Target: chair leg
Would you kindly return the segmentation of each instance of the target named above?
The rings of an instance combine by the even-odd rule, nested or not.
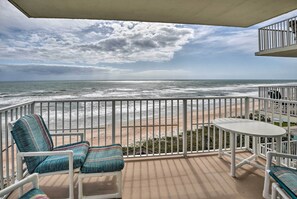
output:
[[[272,192],[271,199],[277,199],[277,194],[276,189],[277,185],[274,183],[272,185]]]
[[[78,179],[79,189],[78,193],[79,191],[78,195],[78,199],[83,199],[83,176],[82,178],[79,174]]]
[[[23,179],[23,168],[22,161],[22,157],[17,155],[17,180],[19,181]],[[19,189],[19,196],[20,198],[23,194],[23,187],[22,185]]]
[[[121,170],[117,176],[117,182],[118,188],[119,198],[122,198],[122,173]]]
[[[263,193],[263,197],[266,199],[270,198],[269,197],[269,191],[270,181],[270,177],[268,172],[266,169],[265,174],[264,186]]]
[[[74,199],[74,182],[73,178],[74,174],[73,171],[69,170],[69,197],[70,199]]]

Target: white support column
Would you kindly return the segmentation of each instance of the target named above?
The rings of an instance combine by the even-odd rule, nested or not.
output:
[[[231,175],[232,177],[236,177],[236,161],[235,163],[236,157],[236,134],[231,132],[230,131],[231,143]]]
[[[279,152],[281,151],[281,140],[282,138],[281,137],[277,137],[276,140],[276,151]],[[279,165],[280,165],[280,158],[278,155],[276,158],[276,164]]]
[[[115,101],[112,101],[112,144],[115,144],[115,135],[116,123],[115,114],[116,116],[115,109]]]
[[[219,128],[219,150],[218,157],[221,158],[222,158],[222,130],[223,129]]]
[[[185,158],[187,155],[187,101],[185,98],[183,101],[183,154]]]

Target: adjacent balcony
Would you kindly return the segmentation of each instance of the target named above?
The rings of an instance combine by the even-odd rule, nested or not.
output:
[[[167,98],[153,99],[111,99],[39,101],[34,101],[0,109],[0,145],[2,153],[0,153],[0,187],[3,188],[14,183],[16,179],[16,146],[8,131],[8,123],[26,114],[33,113],[41,114],[52,133],[84,132],[88,141],[94,146],[100,146],[115,143],[122,144],[126,163],[123,173],[123,198],[261,198],[264,178],[264,172],[249,165],[237,170],[237,178],[233,178],[229,175],[230,169],[230,163],[229,158],[219,159],[217,155],[218,149],[218,129],[214,128],[212,122],[216,118],[226,117],[233,118],[243,118],[271,123],[285,128],[287,133],[282,142],[282,152],[296,154],[294,132],[297,125],[297,101],[257,97],[238,96],[234,97]],[[257,147],[261,156],[258,161],[264,165],[267,151],[275,150],[276,141],[271,138],[260,138],[255,141],[260,147],[253,146],[253,137],[241,135],[237,137],[237,147],[239,155],[246,157]],[[67,176],[59,175],[41,178],[41,187],[51,198],[59,198],[68,197]],[[86,186],[85,190],[92,195],[94,191],[98,191],[98,185],[101,191],[106,192],[113,190],[114,179],[106,177],[98,179],[93,177]],[[230,137],[228,132],[223,132],[223,150],[230,151]],[[55,139],[53,144],[58,145],[76,141],[80,138],[73,138]],[[295,162],[283,159],[281,163],[291,166],[296,166]],[[14,198],[16,193],[12,193],[11,198]]]
[[[292,17],[292,18],[275,23],[261,28],[258,30],[259,42],[259,52],[256,53],[257,56],[267,56],[290,57],[297,57],[297,17]]]
[[[281,99],[288,100],[297,101],[297,86],[289,86],[285,85],[287,86],[262,86],[258,88],[258,93],[259,97],[277,99]]]

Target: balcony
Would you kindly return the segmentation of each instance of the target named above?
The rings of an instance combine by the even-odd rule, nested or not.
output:
[[[208,198],[261,198],[264,181],[264,172],[260,170],[256,170],[250,166],[246,166],[238,170],[239,177],[236,179],[230,177],[229,172],[230,172],[229,161],[220,159],[215,155],[205,155],[207,156],[182,158],[168,158],[164,159],[127,161],[123,173],[123,198],[133,199],[152,198]],[[48,194],[50,198],[66,198],[68,193],[67,176],[59,176],[45,177],[41,178],[40,183],[43,190]],[[94,178],[83,187],[90,195],[94,194],[98,194],[98,179]],[[112,191],[114,187],[112,183],[112,179],[103,179],[99,184],[102,190],[108,191]],[[13,193],[10,198],[15,198],[17,193]],[[242,156],[247,156],[247,154],[242,153]],[[77,195],[77,189],[75,189],[75,195]],[[110,183],[104,183],[105,180]]]
[[[288,100],[297,101],[297,86],[262,86],[258,88],[259,97],[267,98],[282,99]],[[274,98],[271,92],[271,91],[279,93],[278,96],[274,96]]]
[[[297,57],[297,17],[292,17],[292,18],[275,23],[261,28],[258,30],[259,42],[259,52],[256,53],[257,56],[267,56],[290,57]]]
[[[247,165],[237,170],[238,178],[233,178],[229,175],[230,169],[230,163],[229,158],[220,159],[216,156],[218,149],[218,129],[214,128],[212,122],[216,118],[224,117],[245,118],[267,122],[284,127],[287,131],[287,135],[283,137],[282,146],[283,152],[294,151],[295,143],[292,139],[296,125],[297,112],[291,107],[297,107],[297,101],[293,101],[258,97],[238,96],[234,97],[167,98],[153,99],[107,99],[82,100],[34,101],[0,109],[0,144],[2,153],[0,153],[0,183],[1,189],[14,183],[16,179],[16,147],[9,133],[7,123],[29,113],[36,113],[42,115],[50,131],[54,133],[71,132],[84,132],[88,141],[94,146],[100,146],[115,143],[122,143],[126,163],[123,173],[123,198],[260,198],[263,187],[264,175],[263,171]],[[67,197],[68,191],[66,176],[60,176],[41,177],[41,188],[53,198]],[[239,155],[246,156],[254,149],[252,137],[242,135],[237,137],[237,147]],[[266,152],[274,149],[275,140],[270,138],[259,138],[258,143],[261,156],[259,160],[264,165]],[[114,187],[111,178],[101,178],[99,183],[106,192]],[[223,150],[230,151],[230,137],[228,132],[223,132]],[[92,179],[90,181],[98,182],[84,187],[88,193],[93,193],[100,179]],[[53,144],[58,145],[75,141],[79,139],[75,137],[71,139],[55,139]],[[295,162],[287,160],[282,160],[283,164],[294,166]]]

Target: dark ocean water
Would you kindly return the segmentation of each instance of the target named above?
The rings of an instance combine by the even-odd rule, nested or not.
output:
[[[257,96],[258,86],[275,85],[297,85],[297,80],[195,80],[177,81],[171,80],[169,81],[45,81],[23,82],[0,82],[0,107],[3,107],[32,100],[70,99],[94,99],[127,98],[148,98],[171,97],[188,97],[211,96]]]

